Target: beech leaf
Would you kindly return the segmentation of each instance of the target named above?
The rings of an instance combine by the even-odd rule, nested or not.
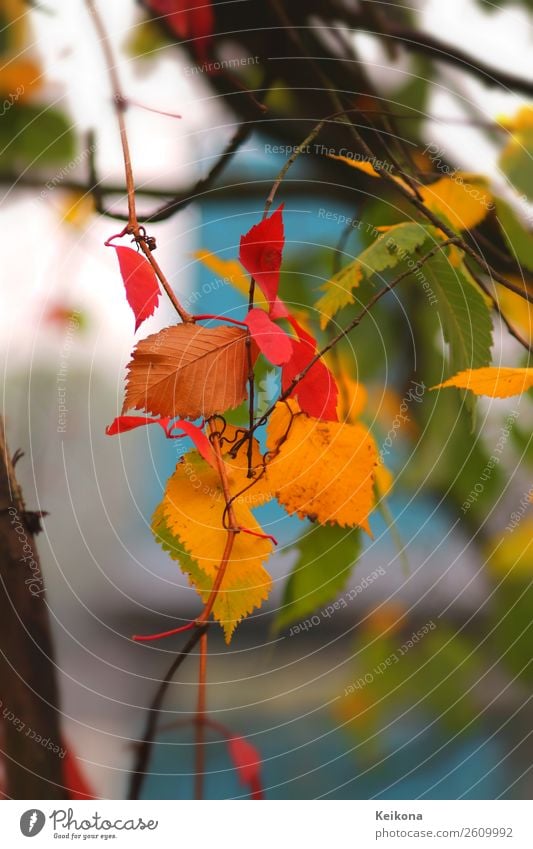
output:
[[[194,419],[220,413],[239,405],[246,398],[246,382],[248,375],[248,358],[246,345],[247,331],[239,328],[226,326],[206,328],[192,324],[182,324],[167,328],[140,341],[135,348],[129,365],[123,410],[138,409],[156,415]]]
[[[294,401],[278,403],[272,415],[267,430],[267,443],[270,454],[267,465],[266,486],[273,491],[277,499],[289,513],[295,513],[301,518],[308,517],[321,523],[334,522],[344,527],[360,526],[370,533],[368,517],[374,505],[374,484],[378,455],[374,439],[362,424],[348,424],[314,419],[302,413]]]
[[[467,389],[478,395],[483,395],[495,398],[504,398],[518,395],[533,387],[533,368],[513,368],[486,367],[475,369],[468,369],[461,372],[442,383],[432,388],[434,389],[452,387]]]
[[[144,320],[152,316],[158,305],[160,294],[159,285],[155,273],[147,259],[141,254],[132,248],[121,246],[113,246],[116,251],[120,269],[126,292],[126,297],[135,317],[135,332]]]
[[[227,531],[224,526],[225,501],[219,474],[194,452],[190,452],[178,464],[176,470],[168,481],[164,496],[154,515],[152,529],[156,538],[173,559],[177,559],[204,602],[208,597],[218,571],[227,539]],[[212,612],[223,628],[228,643],[238,622],[263,603],[271,590],[271,578],[262,565],[273,551],[270,539],[242,532],[236,535],[229,563]],[[261,478],[256,488],[247,476],[247,445],[245,444],[234,459],[227,454],[224,458],[236,521],[240,526],[261,535],[262,530],[249,508],[259,506],[274,497]],[[258,478],[263,468],[262,459],[257,442],[253,441],[253,463]],[[228,425],[223,435],[231,441],[235,439],[236,430]]]

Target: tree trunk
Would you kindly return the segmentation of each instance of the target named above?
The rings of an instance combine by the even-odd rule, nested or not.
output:
[[[6,778],[5,794],[13,799],[66,799],[67,793],[63,786],[64,751],[61,738],[59,700],[44,583],[34,537],[40,529],[39,515],[27,512],[8,452],[3,420],[0,416],[0,713],[3,730],[3,756]]]

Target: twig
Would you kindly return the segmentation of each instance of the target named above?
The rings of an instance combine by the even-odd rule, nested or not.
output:
[[[133,235],[136,242],[148,260],[175,309],[184,323],[193,321],[191,314],[183,308],[154,257],[144,229],[139,223],[136,211],[135,186],[128,138],[125,121],[126,100],[123,94],[115,60],[109,39],[101,17],[96,7],[94,0],[85,0],[86,6],[93,20],[96,31],[100,41],[112,90],[114,107],[118,123],[123,156],[128,206],[128,222],[124,232]]]
[[[155,735],[159,713],[169,686],[175,674],[185,659],[208,629],[208,624],[204,623],[195,629],[185,646],[180,650],[160,684],[148,709],[143,736],[138,747],[134,765],[132,771],[128,799],[139,799],[146,775],[152,747],[155,742]]]
[[[200,639],[200,647],[197,707],[195,721],[196,740],[195,741],[195,799],[199,800],[203,799],[204,795],[205,759],[205,730],[206,708],[206,683],[207,661],[207,644],[208,636],[205,632]]]

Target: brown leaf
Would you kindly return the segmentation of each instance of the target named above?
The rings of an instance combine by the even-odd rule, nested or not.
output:
[[[191,324],[182,324],[167,328],[140,341],[134,350],[129,366],[123,410],[139,409],[156,415],[187,418],[207,417],[237,406],[246,398],[246,382],[248,374],[248,360],[246,344],[247,332],[236,327],[225,327],[206,328]]]

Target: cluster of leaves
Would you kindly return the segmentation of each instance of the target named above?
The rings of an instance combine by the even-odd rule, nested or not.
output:
[[[241,239],[239,261],[263,296],[262,306],[250,306],[241,321],[226,325],[222,316],[215,326],[200,326],[199,318],[166,328],[137,343],[128,367],[123,413],[107,430],[110,435],[157,422],[169,438],[190,436],[196,448],[180,460],[154,516],[153,532],[160,543],[179,564],[205,603],[211,595],[226,545],[230,505],[236,532],[229,567],[214,602],[213,615],[223,626],[228,642],[237,623],[267,598],[272,582],[263,566],[273,550],[273,541],[259,526],[251,510],[275,499],[290,513],[322,525],[369,530],[368,518],[375,502],[374,488],[378,458],[376,443],[368,429],[352,415],[357,383],[351,386],[340,404],[338,383],[332,372],[317,355],[318,342],[279,298],[278,291],[284,244],[282,207],[251,228]],[[281,369],[282,400],[275,404],[266,420],[266,450],[262,452],[254,433],[257,421],[248,429],[224,423],[219,417],[247,399],[247,383],[259,355]],[[129,247],[116,247],[127,298],[134,312],[136,328],[154,312],[160,289],[149,262]],[[220,440],[221,456],[217,458],[212,445],[213,434]],[[143,411],[146,415],[125,415],[129,411]]]

